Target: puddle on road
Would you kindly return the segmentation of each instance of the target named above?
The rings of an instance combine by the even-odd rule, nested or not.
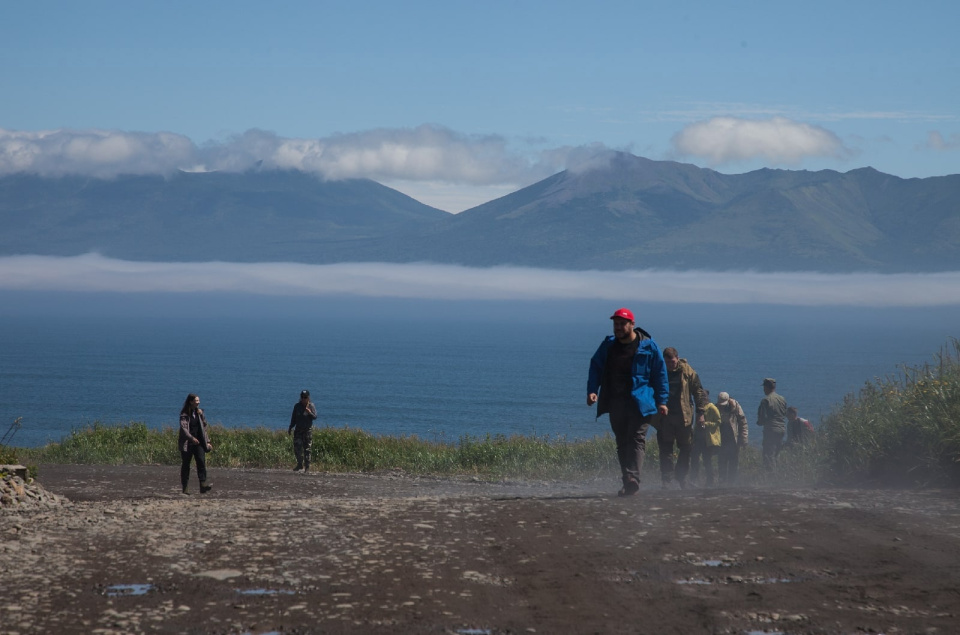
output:
[[[105,588],[104,594],[109,597],[130,596],[137,596],[144,595],[151,590],[155,588],[153,584],[121,584],[109,586]]]
[[[267,589],[260,588],[262,589],[236,589],[237,593],[244,595],[294,595],[296,591],[289,590]]]
[[[796,581],[788,578],[745,578],[738,576],[731,576],[723,579],[710,580],[699,578],[692,578],[675,580],[675,584],[688,585],[701,585],[724,584],[769,584],[790,583]]]

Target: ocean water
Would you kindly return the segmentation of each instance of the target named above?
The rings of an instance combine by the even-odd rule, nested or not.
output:
[[[231,427],[286,428],[300,389],[309,388],[320,413],[319,425],[357,427],[377,435],[414,435],[433,440],[455,441],[463,435],[535,435],[583,439],[608,432],[608,423],[584,404],[588,360],[610,328],[608,303],[498,304],[342,300],[294,301],[284,311],[278,298],[193,299],[169,295],[129,308],[124,300],[77,297],[0,309],[0,436],[17,416],[23,421],[11,444],[30,447],[53,441],[94,422],[111,424],[141,421],[158,428],[177,425],[179,410],[188,391],[199,394],[209,421]],[[674,346],[693,365],[714,397],[725,389],[745,407],[755,442],[760,436],[754,422],[763,376],[777,377],[781,394],[815,424],[845,396],[875,378],[895,374],[900,366],[929,362],[949,337],[960,335],[960,309],[848,309],[650,304],[640,307],[638,324],[650,331],[661,347]]]

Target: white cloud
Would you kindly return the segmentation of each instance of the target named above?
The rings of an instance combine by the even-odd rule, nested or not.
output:
[[[24,172],[52,175],[75,174],[104,177],[122,174],[168,174],[179,169],[193,171],[211,170],[242,171],[259,166],[269,169],[297,169],[330,179],[369,178],[379,181],[419,181],[477,186],[502,185],[525,186],[566,168],[568,159],[579,162],[605,149],[598,145],[581,148],[565,147],[535,153],[514,149],[505,138],[494,135],[467,135],[436,125],[423,125],[410,129],[378,129],[317,139],[284,138],[263,130],[251,130],[221,142],[211,142],[198,146],[183,135],[96,130],[62,130],[27,132],[0,129],[0,174]]]
[[[928,133],[928,137],[925,148],[941,151],[950,151],[960,149],[960,133],[953,133],[946,139],[939,131],[932,131]]]
[[[148,133],[95,130],[62,130],[27,132],[0,129],[0,174],[27,172],[45,175],[80,174],[98,177],[110,177],[119,173],[134,174],[164,174],[196,162],[196,147],[187,137],[170,133]]]
[[[651,298],[689,299],[698,303],[730,304],[751,303],[817,306],[960,306],[960,272],[921,274],[855,274],[639,271],[566,271],[509,267],[475,268],[447,265],[421,264],[348,263],[320,265],[285,263],[167,263],[122,261],[90,254],[77,257],[13,256],[0,258],[0,290],[47,290],[136,292],[237,292],[268,295],[344,295],[436,299],[595,299],[649,302]],[[643,289],[643,294],[631,299],[624,289]]]
[[[673,137],[672,142],[675,151],[679,154],[705,158],[715,165],[755,159],[763,159],[770,163],[795,165],[806,157],[843,157],[851,153],[835,134],[821,127],[795,121],[781,117],[765,119],[746,119],[735,117],[715,117],[708,120],[694,123],[685,127]]]

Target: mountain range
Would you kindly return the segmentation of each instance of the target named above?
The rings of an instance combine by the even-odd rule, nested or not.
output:
[[[180,173],[170,176],[123,176],[108,180],[77,176],[51,177],[17,174],[0,177],[0,254],[75,255],[95,251],[114,258],[163,261],[417,262],[424,261],[478,266],[511,265],[572,269],[670,268],[677,269],[850,272],[904,272],[960,270],[960,175],[907,180],[865,167],[844,173],[828,170],[814,172],[764,169],[733,176],[679,162],[651,160],[624,153],[612,153],[604,162],[579,170],[566,170],[506,196],[454,215],[428,206],[366,178],[330,182],[296,171],[254,171],[243,173]]]

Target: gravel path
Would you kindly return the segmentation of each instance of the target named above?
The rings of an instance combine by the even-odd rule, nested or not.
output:
[[[517,633],[960,633],[960,499],[955,491],[755,490],[643,491],[627,500],[610,496],[617,483],[494,483],[384,475],[297,474],[276,470],[211,470],[215,490],[203,496],[179,494],[177,467],[40,466],[40,503],[0,507],[0,633],[443,633],[469,635]]]

